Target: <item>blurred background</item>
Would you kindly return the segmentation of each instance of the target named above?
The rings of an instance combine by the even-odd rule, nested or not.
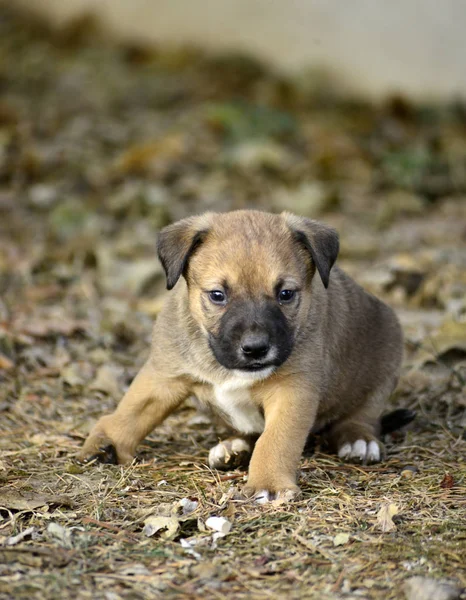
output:
[[[78,427],[74,406],[51,401],[84,394],[85,426],[95,406],[96,389],[111,407],[146,355],[151,325],[164,297],[164,279],[154,251],[157,230],[172,221],[200,211],[254,207],[275,211],[288,210],[331,223],[341,234],[340,264],[369,289],[397,308],[407,336],[407,384],[398,392],[404,404],[419,405],[419,394],[424,394],[433,413],[455,415],[455,426],[464,426],[464,377],[466,342],[466,84],[461,69],[465,51],[461,30],[463,4],[452,0],[441,5],[431,2],[411,3],[400,13],[401,4],[313,2],[240,2],[90,1],[19,1],[0,4],[0,276],[1,364],[4,381],[0,399],[8,407],[19,386],[23,399],[40,391],[40,400],[24,410],[63,412],[64,428]]]
[[[0,481],[11,490],[71,494],[79,500],[83,515],[112,520],[125,529],[126,509],[142,502],[141,487],[158,503],[165,488],[154,488],[154,480],[191,470],[182,484],[185,496],[199,493],[187,484],[194,468],[179,465],[204,465],[208,447],[217,441],[217,433],[188,408],[166,422],[142,447],[143,460],[172,465],[161,472],[148,467],[146,482],[125,487],[106,509],[90,506],[94,498],[106,502],[101,480],[115,476],[123,487],[128,485],[119,470],[82,469],[70,461],[97,416],[113,409],[148,354],[151,327],[166,293],[163,273],[154,253],[157,231],[170,222],[195,213],[253,207],[273,211],[287,210],[331,223],[342,236],[339,263],[361,284],[396,308],[405,332],[406,365],[392,405],[413,408],[419,413],[401,459],[424,473],[421,485],[413,478],[413,503],[437,489],[439,514],[419,521],[420,530],[447,532],[429,559],[450,574],[462,560],[451,532],[461,534],[460,487],[453,487],[452,512],[458,507],[458,521],[449,521],[443,512],[451,479],[439,485],[447,466],[459,480],[466,423],[466,154],[465,4],[459,0],[360,1],[193,0],[185,3],[166,0],[10,0],[0,5]],[[21,578],[13,581],[5,597],[20,597]],[[425,551],[423,538],[413,537],[413,558]],[[198,471],[213,490],[218,493],[218,480],[210,473]],[[14,517],[1,527],[4,535],[17,535]],[[10,498],[9,510],[21,510],[25,503]],[[89,554],[89,570],[105,568]],[[41,520],[20,521],[43,528],[48,515]],[[349,487],[342,471],[341,488],[347,498]],[[373,554],[357,570],[365,574]],[[170,577],[181,577],[177,561]],[[115,566],[120,559],[121,543],[115,550]],[[98,557],[104,556],[97,537]]]
[[[289,72],[314,68],[333,78],[338,87],[376,97],[399,91],[421,98],[427,96],[441,98],[466,94],[466,80],[464,76],[464,27],[466,8],[460,0],[444,0],[441,5],[434,0],[375,2],[364,0],[343,3],[338,0],[294,0],[285,4],[279,0],[196,0],[189,2],[166,0],[50,0],[14,0],[12,2],[47,17],[53,25],[61,28],[85,13],[95,15],[107,31],[120,39],[142,43],[187,44],[199,46],[212,52],[239,51],[266,61]]]
[[[435,2],[402,4],[311,2],[212,2],[205,0],[189,3],[157,2],[21,0],[0,4],[0,287],[0,365],[5,383],[0,394],[6,408],[21,390],[15,409],[60,414],[65,428],[78,427],[74,405],[53,400],[85,395],[79,409],[87,416],[107,403],[111,407],[146,355],[152,319],[158,314],[164,293],[164,278],[154,252],[156,233],[163,225],[196,212],[254,207],[274,211],[287,210],[330,222],[341,234],[340,262],[358,281],[396,307],[407,336],[406,379],[399,392],[400,402],[418,407],[421,393],[433,415],[454,417],[454,427],[465,426],[464,376],[466,345],[466,85],[461,68],[465,49],[461,34],[463,3],[445,1],[440,12]],[[103,395],[95,405],[95,390]]]

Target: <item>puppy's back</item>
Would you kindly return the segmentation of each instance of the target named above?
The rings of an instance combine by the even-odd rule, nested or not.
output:
[[[325,315],[321,330],[323,345],[326,351],[324,368],[328,393],[335,401],[351,404],[356,404],[382,386],[394,387],[398,379],[402,358],[403,340],[401,328],[393,310],[377,298],[366,291],[341,269],[333,267],[328,290],[319,289],[319,295],[326,306],[326,311],[319,311]]]

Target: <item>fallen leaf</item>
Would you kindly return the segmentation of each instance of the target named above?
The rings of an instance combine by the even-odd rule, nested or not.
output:
[[[160,516],[149,516],[144,522],[143,532],[146,536],[150,537],[161,530],[161,537],[167,540],[173,539],[176,535],[180,527],[178,519],[172,516],[168,517]]]
[[[99,220],[97,215],[91,211],[79,201],[72,199],[67,200],[62,200],[48,215],[48,220],[50,231],[55,235],[57,240],[62,243],[83,234],[83,232],[89,233],[98,230],[99,226]]]
[[[269,142],[271,137],[286,135],[294,131],[296,126],[295,120],[291,114],[265,106],[252,105],[245,102],[227,102],[223,103],[212,103],[207,106],[205,113],[206,122],[214,131],[223,133],[227,140],[239,142],[251,139]]]
[[[448,473],[446,473],[443,478],[440,484],[440,487],[444,489],[451,489],[454,485],[454,479],[452,475]]]
[[[47,548],[36,546],[25,545],[20,547],[0,548],[0,564],[4,565],[8,564],[23,565],[40,569],[48,567],[62,567],[69,563],[72,559],[72,553],[61,548],[58,552],[56,548]]]
[[[61,545],[66,548],[72,548],[72,539],[71,541],[72,534],[72,530],[61,525],[55,522],[50,522],[47,528],[47,533],[53,538],[60,542],[60,546]]]
[[[72,500],[66,496],[57,496],[42,494],[34,492],[26,492],[20,493],[12,490],[4,491],[0,490],[0,506],[11,510],[26,511],[32,511],[47,505],[59,505],[72,507],[74,504]]]
[[[191,514],[193,512],[198,508],[199,504],[200,503],[196,500],[192,500],[188,498],[184,498],[178,502],[179,505],[182,509],[182,514],[185,515]]]
[[[293,161],[293,158],[287,150],[282,146],[269,140],[249,140],[241,143],[229,149],[225,154],[225,161],[229,164],[238,168],[248,170],[253,170],[265,167],[277,170],[283,170],[289,168]]]
[[[84,321],[70,320],[62,318],[29,318],[26,320],[19,320],[14,323],[14,329],[19,333],[38,338],[44,338],[60,336],[68,337],[80,332],[85,331],[87,325]]]
[[[427,363],[432,363],[438,360],[443,363],[449,364],[450,356],[453,360],[466,356],[466,322],[462,322],[450,320],[444,322],[438,330],[427,337],[421,348],[417,352],[414,358],[414,363],[418,366],[422,366]]]
[[[349,534],[345,533],[339,533],[333,538],[333,542],[334,546],[338,546],[347,544],[349,542],[350,536]]]
[[[72,363],[64,367],[61,371],[61,378],[64,383],[71,387],[76,387],[84,385],[86,381],[84,375],[82,367],[79,363]]]
[[[116,161],[115,168],[118,173],[129,174],[143,174],[149,172],[154,171],[160,163],[168,163],[180,159],[186,150],[186,139],[182,134],[176,133],[170,133],[156,141],[137,144],[127,149]]]
[[[393,521],[393,517],[398,514],[399,510],[396,504],[388,503],[383,505],[377,514],[377,524],[382,532],[388,532],[396,530],[396,526]]]
[[[407,600],[456,600],[460,598],[460,590],[444,582],[439,582],[433,579],[419,576],[415,576],[405,581],[404,586],[404,590]]]
[[[294,213],[312,218],[316,218],[321,214],[335,205],[337,198],[333,190],[321,182],[316,182],[303,182],[293,189],[285,187],[278,188],[274,193],[271,200],[273,208],[278,211],[287,210]]]
[[[29,494],[21,495],[20,493],[12,491],[8,491],[1,494],[0,499],[0,505],[5,508],[12,510],[25,511],[32,511],[40,507],[47,505],[49,497],[41,494]]]
[[[96,376],[94,380],[90,385],[90,389],[100,391],[116,399],[118,399],[121,394],[121,388],[118,381],[118,371],[110,365],[104,365],[99,368]]]
[[[3,354],[0,353],[0,370],[11,370],[15,366],[13,361]]]
[[[96,251],[100,285],[105,291],[113,294],[120,293],[136,296],[154,279],[162,276],[162,268],[159,262],[155,258],[139,258],[123,259],[116,256],[113,247],[108,244],[101,244]]]

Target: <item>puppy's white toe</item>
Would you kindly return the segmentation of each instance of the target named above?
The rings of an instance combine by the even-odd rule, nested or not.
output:
[[[255,498],[255,503],[260,504],[265,504],[269,502],[270,500],[270,496],[268,491],[267,490],[263,490],[259,492],[258,492]]]
[[[233,453],[248,452],[252,451],[251,450],[251,445],[245,440],[240,438],[236,438],[231,441],[231,449]]]
[[[366,441],[362,440],[358,440],[353,443],[350,455],[350,459],[358,459],[364,461],[366,457],[367,445]]]
[[[235,438],[233,439],[225,440],[219,443],[210,450],[208,460],[210,468],[221,470],[228,470],[237,468],[246,464],[252,450],[252,445],[245,440],[240,438]]]
[[[339,458],[345,459],[349,458],[351,454],[352,448],[351,444],[347,443],[346,442],[339,450],[338,454]]]
[[[365,463],[369,462],[370,463],[379,462],[381,459],[381,452],[379,444],[375,441],[366,442],[365,440],[360,439],[352,443],[346,443],[340,447],[338,454],[339,458],[346,460],[356,460]]]
[[[369,462],[379,462],[381,457],[379,444],[375,441],[373,440],[369,442],[367,450],[366,460]]]
[[[223,443],[220,443],[210,449],[208,460],[210,468],[216,469],[217,468],[224,465],[228,462],[229,456],[228,451],[226,447]]]

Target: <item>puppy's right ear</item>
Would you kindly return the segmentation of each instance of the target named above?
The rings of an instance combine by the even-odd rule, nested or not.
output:
[[[179,221],[164,228],[160,231],[157,242],[157,252],[165,272],[167,281],[167,289],[171,290],[175,285],[179,279],[186,271],[190,258],[195,250],[202,241],[209,230],[213,213],[206,213],[202,215],[190,217]]]

